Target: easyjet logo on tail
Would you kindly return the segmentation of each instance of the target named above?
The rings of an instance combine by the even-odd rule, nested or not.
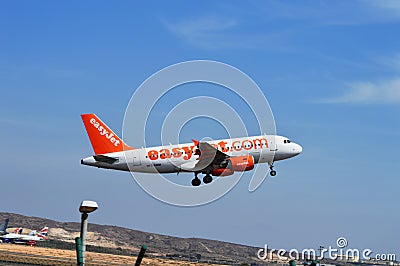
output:
[[[95,154],[103,154],[107,153],[118,152],[126,150],[132,150],[133,148],[125,144],[105,123],[99,118],[94,114],[82,114],[81,116],[85,127],[87,132]]]
[[[115,135],[111,132],[110,132],[105,128],[98,122],[97,122],[95,118],[91,118],[90,121],[91,124],[99,131],[100,135],[105,136],[116,148],[120,143],[120,141],[113,136]]]

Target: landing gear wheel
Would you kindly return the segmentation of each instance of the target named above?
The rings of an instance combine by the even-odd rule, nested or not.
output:
[[[200,186],[201,182],[199,178],[195,177],[192,181],[192,186]]]
[[[212,182],[213,180],[212,176],[208,174],[207,175],[203,177],[203,182],[206,184],[208,184]]]
[[[275,170],[271,170],[270,173],[271,176],[276,176],[277,172]]]

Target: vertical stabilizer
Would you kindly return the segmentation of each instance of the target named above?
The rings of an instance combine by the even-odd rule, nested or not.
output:
[[[2,235],[6,234],[6,230],[8,226],[9,219],[8,218],[4,220],[0,225],[0,235]]]
[[[81,116],[84,124],[91,143],[94,151],[96,155],[122,151],[127,150],[132,150],[133,148],[128,146],[102,121],[94,114],[82,114]]]

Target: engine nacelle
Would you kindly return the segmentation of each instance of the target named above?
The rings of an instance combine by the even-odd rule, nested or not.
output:
[[[227,168],[216,168],[218,169],[214,169],[212,173],[213,176],[227,176],[235,174],[233,173],[235,172],[231,169]]]
[[[248,171],[253,169],[254,167],[254,157],[251,155],[246,155],[248,156],[244,156],[232,157],[227,160],[230,160],[231,162],[232,170],[235,171]]]

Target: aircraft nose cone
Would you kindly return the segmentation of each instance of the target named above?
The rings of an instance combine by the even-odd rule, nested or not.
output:
[[[295,156],[301,153],[302,152],[302,148],[299,144],[293,143],[291,150],[292,157],[293,156]]]
[[[301,146],[298,144],[296,144],[295,152],[298,154],[299,154],[303,151],[302,146]]]

